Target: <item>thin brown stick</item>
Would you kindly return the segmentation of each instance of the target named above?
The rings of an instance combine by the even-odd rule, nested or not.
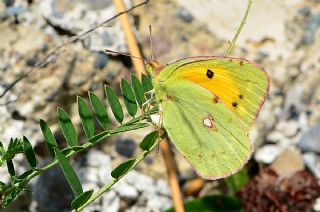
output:
[[[167,139],[164,139],[160,144],[160,148],[162,153],[163,159],[164,159],[167,171],[169,184],[172,192],[172,196],[174,204],[175,211],[178,212],[185,212],[184,208],[182,195],[180,187],[177,176],[177,169],[172,154],[170,145]]]
[[[131,25],[128,14],[125,14],[119,18],[121,23],[123,27],[123,29],[127,43],[128,47],[130,53],[136,57],[142,58],[141,52],[140,51],[134,34],[132,28],[131,30]],[[133,64],[135,70],[136,70],[138,78],[140,78],[142,73],[145,73],[145,65],[143,61],[133,57],[131,57]],[[114,3],[116,8],[119,13],[126,10],[125,6],[122,0],[113,0]]]
[[[151,0],[145,0],[145,1],[141,3],[134,6],[127,10],[122,10],[117,14],[110,18],[98,24],[83,32],[82,32],[75,36],[58,46],[48,54],[41,60],[34,65],[34,66],[30,68],[24,73],[10,84],[3,92],[0,96],[1,99],[8,91],[9,91],[19,82],[25,78],[36,68],[44,67],[46,65],[50,63],[54,63],[57,59],[60,53],[61,53],[65,50],[63,48],[68,45],[82,39],[95,30],[103,26],[107,23],[111,21],[124,14],[126,14],[130,12],[136,8],[148,3]]]
[[[178,181],[177,176],[177,171],[171,151],[170,146],[166,138],[160,144],[160,148],[164,159],[167,170],[169,184],[172,192],[172,196],[174,204],[175,210],[177,212],[185,212],[184,208],[183,203],[181,191]],[[130,54],[140,57],[142,56],[138,47],[136,39],[130,25],[129,18],[127,14],[126,14],[120,18],[126,37],[127,42]],[[140,79],[142,73],[146,73],[144,64],[142,60],[136,59],[132,59],[135,71]],[[113,0],[117,8],[118,12],[124,11],[125,7],[122,0]]]

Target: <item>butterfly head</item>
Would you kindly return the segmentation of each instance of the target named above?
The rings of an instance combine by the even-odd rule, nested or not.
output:
[[[163,68],[164,66],[159,63],[158,61],[154,60],[150,60],[146,62],[146,69],[151,76],[153,77],[158,74],[159,74],[159,73]]]

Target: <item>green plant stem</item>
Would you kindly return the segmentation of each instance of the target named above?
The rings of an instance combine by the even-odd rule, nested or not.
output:
[[[247,18],[249,13],[249,11],[251,7],[253,0],[248,0],[248,3],[245,14],[241,21],[240,25],[237,30],[232,40],[232,41],[229,46],[224,55],[224,56],[228,56],[230,54],[234,47],[237,39],[244,26],[246,23]]]
[[[109,190],[113,185],[121,179],[129,172],[135,168],[158,144],[162,140],[158,139],[157,140],[153,145],[148,151],[144,151],[139,155],[135,159],[135,161],[133,165],[120,177],[116,179],[112,179],[109,183],[106,184],[91,196],[90,199],[86,200],[88,201],[82,205],[77,211],[81,211],[82,210],[87,206],[98,198],[105,192]],[[75,211],[77,210],[72,210]]]
[[[134,128],[134,123],[135,123],[139,124],[141,121],[149,118],[149,116],[157,112],[159,110],[155,107],[149,111],[140,116],[137,117],[114,129],[106,131],[103,131],[104,135],[100,137],[96,141],[92,143],[88,142],[78,147],[81,147],[81,149],[74,150],[70,149],[70,153],[69,151],[65,156],[68,158],[71,157],[80,152],[88,149],[95,145],[95,144],[112,135],[127,131],[130,131],[128,130],[118,130],[122,128],[120,127],[129,126],[133,126],[130,130],[134,130],[142,127]],[[41,168],[35,169],[25,178],[20,181],[13,184],[9,187],[7,187],[3,193],[6,194],[10,193],[15,187],[19,187],[20,185],[24,185],[26,184],[32,179],[43,172],[47,171],[48,170],[58,164],[58,160],[54,159],[53,161]],[[140,126],[142,125],[138,125],[136,126]],[[65,148],[63,151],[66,150]]]

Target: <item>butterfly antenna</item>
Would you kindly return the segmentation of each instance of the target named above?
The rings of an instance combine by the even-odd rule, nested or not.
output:
[[[151,60],[154,60],[153,48],[152,35],[152,29],[150,24],[149,26],[149,38],[150,42],[151,54]]]
[[[107,49],[104,50],[106,54],[115,55],[113,56],[122,55],[130,57],[137,59],[139,59],[145,62],[146,64],[147,62],[148,64],[149,60],[135,56],[132,55],[128,53],[114,51]]]

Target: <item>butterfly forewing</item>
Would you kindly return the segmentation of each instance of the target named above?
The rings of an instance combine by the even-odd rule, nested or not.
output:
[[[248,132],[260,109],[265,99],[269,85],[269,80],[267,74],[258,66],[246,60],[233,58],[224,58],[202,57],[197,58],[192,58],[181,60],[166,66],[159,76],[163,81],[172,80],[178,80],[185,79],[190,81],[205,88],[217,97],[215,101],[220,101],[226,105],[230,110],[238,116],[239,122],[243,125],[243,129]]]

